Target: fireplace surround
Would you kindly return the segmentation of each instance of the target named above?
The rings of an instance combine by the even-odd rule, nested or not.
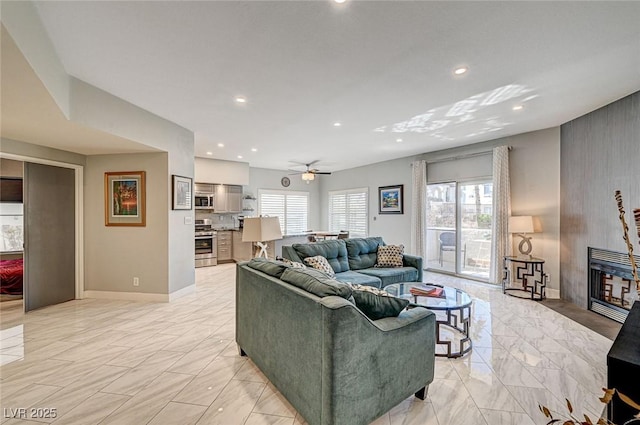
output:
[[[628,254],[598,248],[588,247],[588,265],[589,269],[588,286],[588,308],[593,311],[617,321],[623,324],[633,304],[638,298],[637,291]],[[640,263],[640,256],[634,256],[636,263]]]

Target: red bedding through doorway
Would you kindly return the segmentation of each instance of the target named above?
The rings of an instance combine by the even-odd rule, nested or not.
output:
[[[0,260],[0,294],[13,295],[23,295],[23,259],[17,259],[13,260]]]

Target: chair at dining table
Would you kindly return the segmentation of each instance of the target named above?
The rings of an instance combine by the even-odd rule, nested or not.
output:
[[[349,231],[340,230],[338,234],[337,239],[345,239],[349,238]]]

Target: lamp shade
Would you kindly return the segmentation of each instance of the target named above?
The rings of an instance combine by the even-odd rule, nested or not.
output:
[[[534,233],[534,224],[532,216],[513,216],[509,218],[509,233]]]
[[[242,238],[243,242],[257,242],[270,241],[278,239],[282,239],[282,234],[278,217],[249,217],[244,219],[243,235]]]

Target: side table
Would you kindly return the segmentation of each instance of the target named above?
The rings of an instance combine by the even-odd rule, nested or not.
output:
[[[548,276],[544,271],[544,259],[533,257],[505,256],[503,264],[504,268],[502,281],[503,293],[522,298],[528,298],[539,301],[546,298],[545,290],[548,280]]]

